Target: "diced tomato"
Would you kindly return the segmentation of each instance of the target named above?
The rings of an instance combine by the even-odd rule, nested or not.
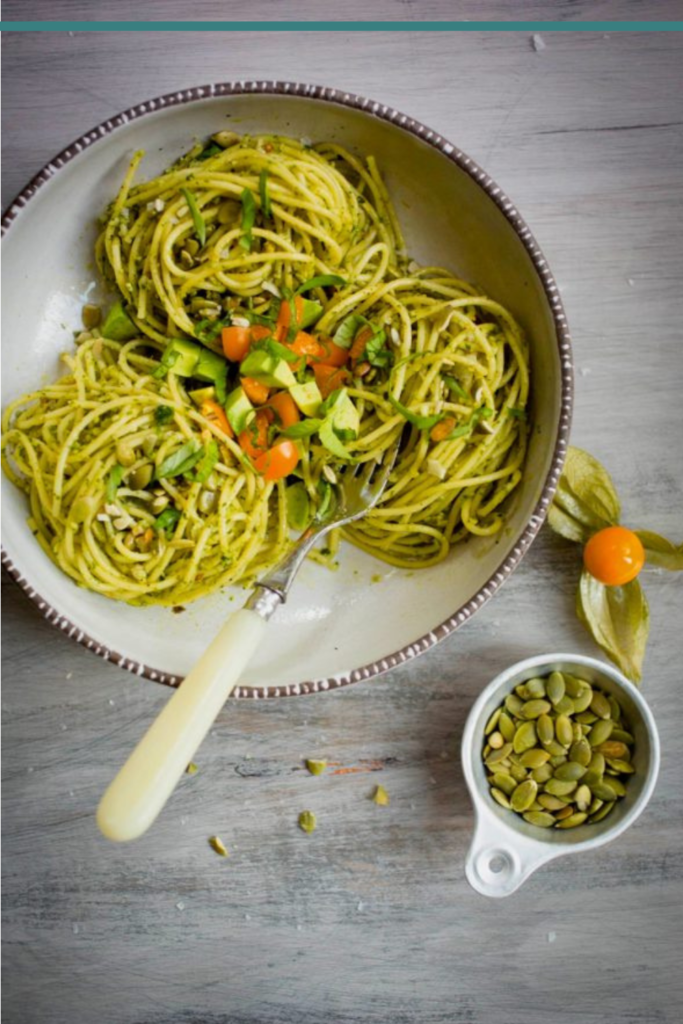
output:
[[[250,425],[239,434],[238,441],[242,449],[253,462],[265,453],[268,448],[268,428],[274,417],[273,411],[266,409],[259,409]]]
[[[206,399],[202,404],[200,410],[202,415],[209,421],[231,438],[234,434],[223,409],[219,403],[212,399]]]
[[[316,361],[329,366],[342,367],[348,362],[350,354],[349,350],[337,345],[331,338],[323,336],[318,338],[318,342],[321,352]]]
[[[289,393],[285,391],[280,391],[272,395],[269,401],[269,408],[273,409],[283,429],[287,428],[300,420],[300,416],[299,411],[294,401]]]
[[[299,331],[292,343],[283,342],[284,346],[296,354],[302,357],[291,364],[291,368],[296,372],[304,365],[304,359],[308,366],[319,360],[322,350],[318,341],[312,335]]]
[[[281,304],[276,324],[277,339],[281,341],[285,341],[292,325],[292,317],[291,300],[284,299]],[[296,314],[296,327],[300,324],[303,318],[304,299],[298,294],[293,300]]]
[[[284,440],[277,443],[254,461],[254,468],[261,473],[266,481],[273,482],[284,478],[290,474],[299,462],[299,453],[296,445],[292,441]]]
[[[364,326],[358,333],[355,338],[349,351],[349,355],[352,366],[355,366],[357,362],[361,359],[365,351],[366,346],[368,342],[372,337],[374,332],[371,326]]]
[[[250,329],[251,342],[256,342],[265,338],[273,335],[273,329],[265,325],[257,324],[253,324]]]
[[[249,349],[251,343],[250,328],[243,326],[229,326],[222,329],[222,342],[224,354],[229,361],[240,362],[246,355]]]
[[[349,380],[349,374],[345,369],[327,365],[325,364],[317,363],[312,366],[316,382],[323,398],[327,397],[334,391],[347,385]]]
[[[256,379],[248,377],[241,377],[241,385],[247,396],[253,404],[260,405],[264,404],[268,399],[270,391],[269,387]]]

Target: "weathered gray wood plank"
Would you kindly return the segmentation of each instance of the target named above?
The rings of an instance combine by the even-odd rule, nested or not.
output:
[[[590,855],[551,864],[506,902],[486,901],[468,889],[462,870],[473,823],[457,757],[466,712],[482,686],[513,659],[557,648],[597,653],[573,615],[577,552],[544,531],[515,576],[466,628],[438,648],[389,676],[325,697],[227,707],[199,754],[200,773],[185,780],[154,831],[131,847],[108,846],[96,831],[92,813],[104,786],[168,693],[98,660],[52,629],[11,581],[4,580],[3,700],[5,1020],[12,1024],[288,1024],[292,1022],[404,1024],[678,1024],[683,1000],[679,961],[683,875],[680,772],[683,728],[679,662],[683,596],[680,578],[651,571],[644,576],[654,618],[644,687],[660,725],[664,762],[657,793],[643,818],[616,843]],[[438,36],[417,33],[302,36],[295,43],[281,35],[108,34],[5,36],[3,41],[4,201],[59,149],[106,116],[154,94],[210,80],[256,77],[304,79],[340,86],[389,102],[452,138],[497,178],[525,215],[559,279],[574,335],[578,371],[574,440],[605,460],[619,487],[628,521],[682,537],[681,276],[682,45],[674,35],[543,35],[548,48],[536,54],[525,34]],[[302,770],[302,757],[314,756],[375,770],[313,779]],[[320,829],[309,839],[295,825],[304,806],[319,814]],[[366,799],[379,778],[391,794],[391,807],[379,808]],[[216,832],[233,853],[220,861],[205,843]]]

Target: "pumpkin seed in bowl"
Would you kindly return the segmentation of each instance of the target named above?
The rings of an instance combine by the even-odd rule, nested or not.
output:
[[[483,756],[492,799],[539,828],[567,829],[603,820],[626,793],[629,780],[635,771],[632,763],[635,741],[618,701],[587,681],[566,673],[554,671],[544,678],[534,677],[517,685],[490,717],[485,730]]]

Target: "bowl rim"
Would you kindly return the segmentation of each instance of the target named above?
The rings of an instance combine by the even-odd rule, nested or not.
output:
[[[102,122],[79,137],[54,157],[28,182],[3,213],[1,223],[2,238],[10,230],[23,210],[40,189],[82,152],[132,121],[168,108],[214,98],[247,95],[290,96],[355,109],[410,133],[439,152],[471,177],[503,213],[527,251],[545,293],[555,328],[560,366],[561,399],[559,421],[550,466],[538,501],[524,529],[504,561],[473,597],[427,634],[391,654],[341,675],[280,686],[236,687],[232,696],[255,699],[305,695],[338,688],[380,675],[428,650],[460,627],[491,598],[517,567],[542,526],[559,481],[569,440],[573,401],[573,370],[570,335],[558,285],[536,240],[515,206],[493,179],[469,156],[438,133],[392,107],[342,89],[276,80],[251,80],[235,82],[221,82],[187,88],[144,101]],[[29,583],[3,547],[1,563],[48,620],[92,652],[135,674],[172,686],[178,686],[183,677],[168,674],[129,658],[97,641],[46,601]]]

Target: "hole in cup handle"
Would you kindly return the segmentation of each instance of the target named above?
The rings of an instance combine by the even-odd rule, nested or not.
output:
[[[544,844],[516,835],[507,829],[501,828],[495,820],[479,819],[466,861],[465,871],[468,882],[480,894],[495,898],[501,898],[514,893],[536,869],[559,854]]]

